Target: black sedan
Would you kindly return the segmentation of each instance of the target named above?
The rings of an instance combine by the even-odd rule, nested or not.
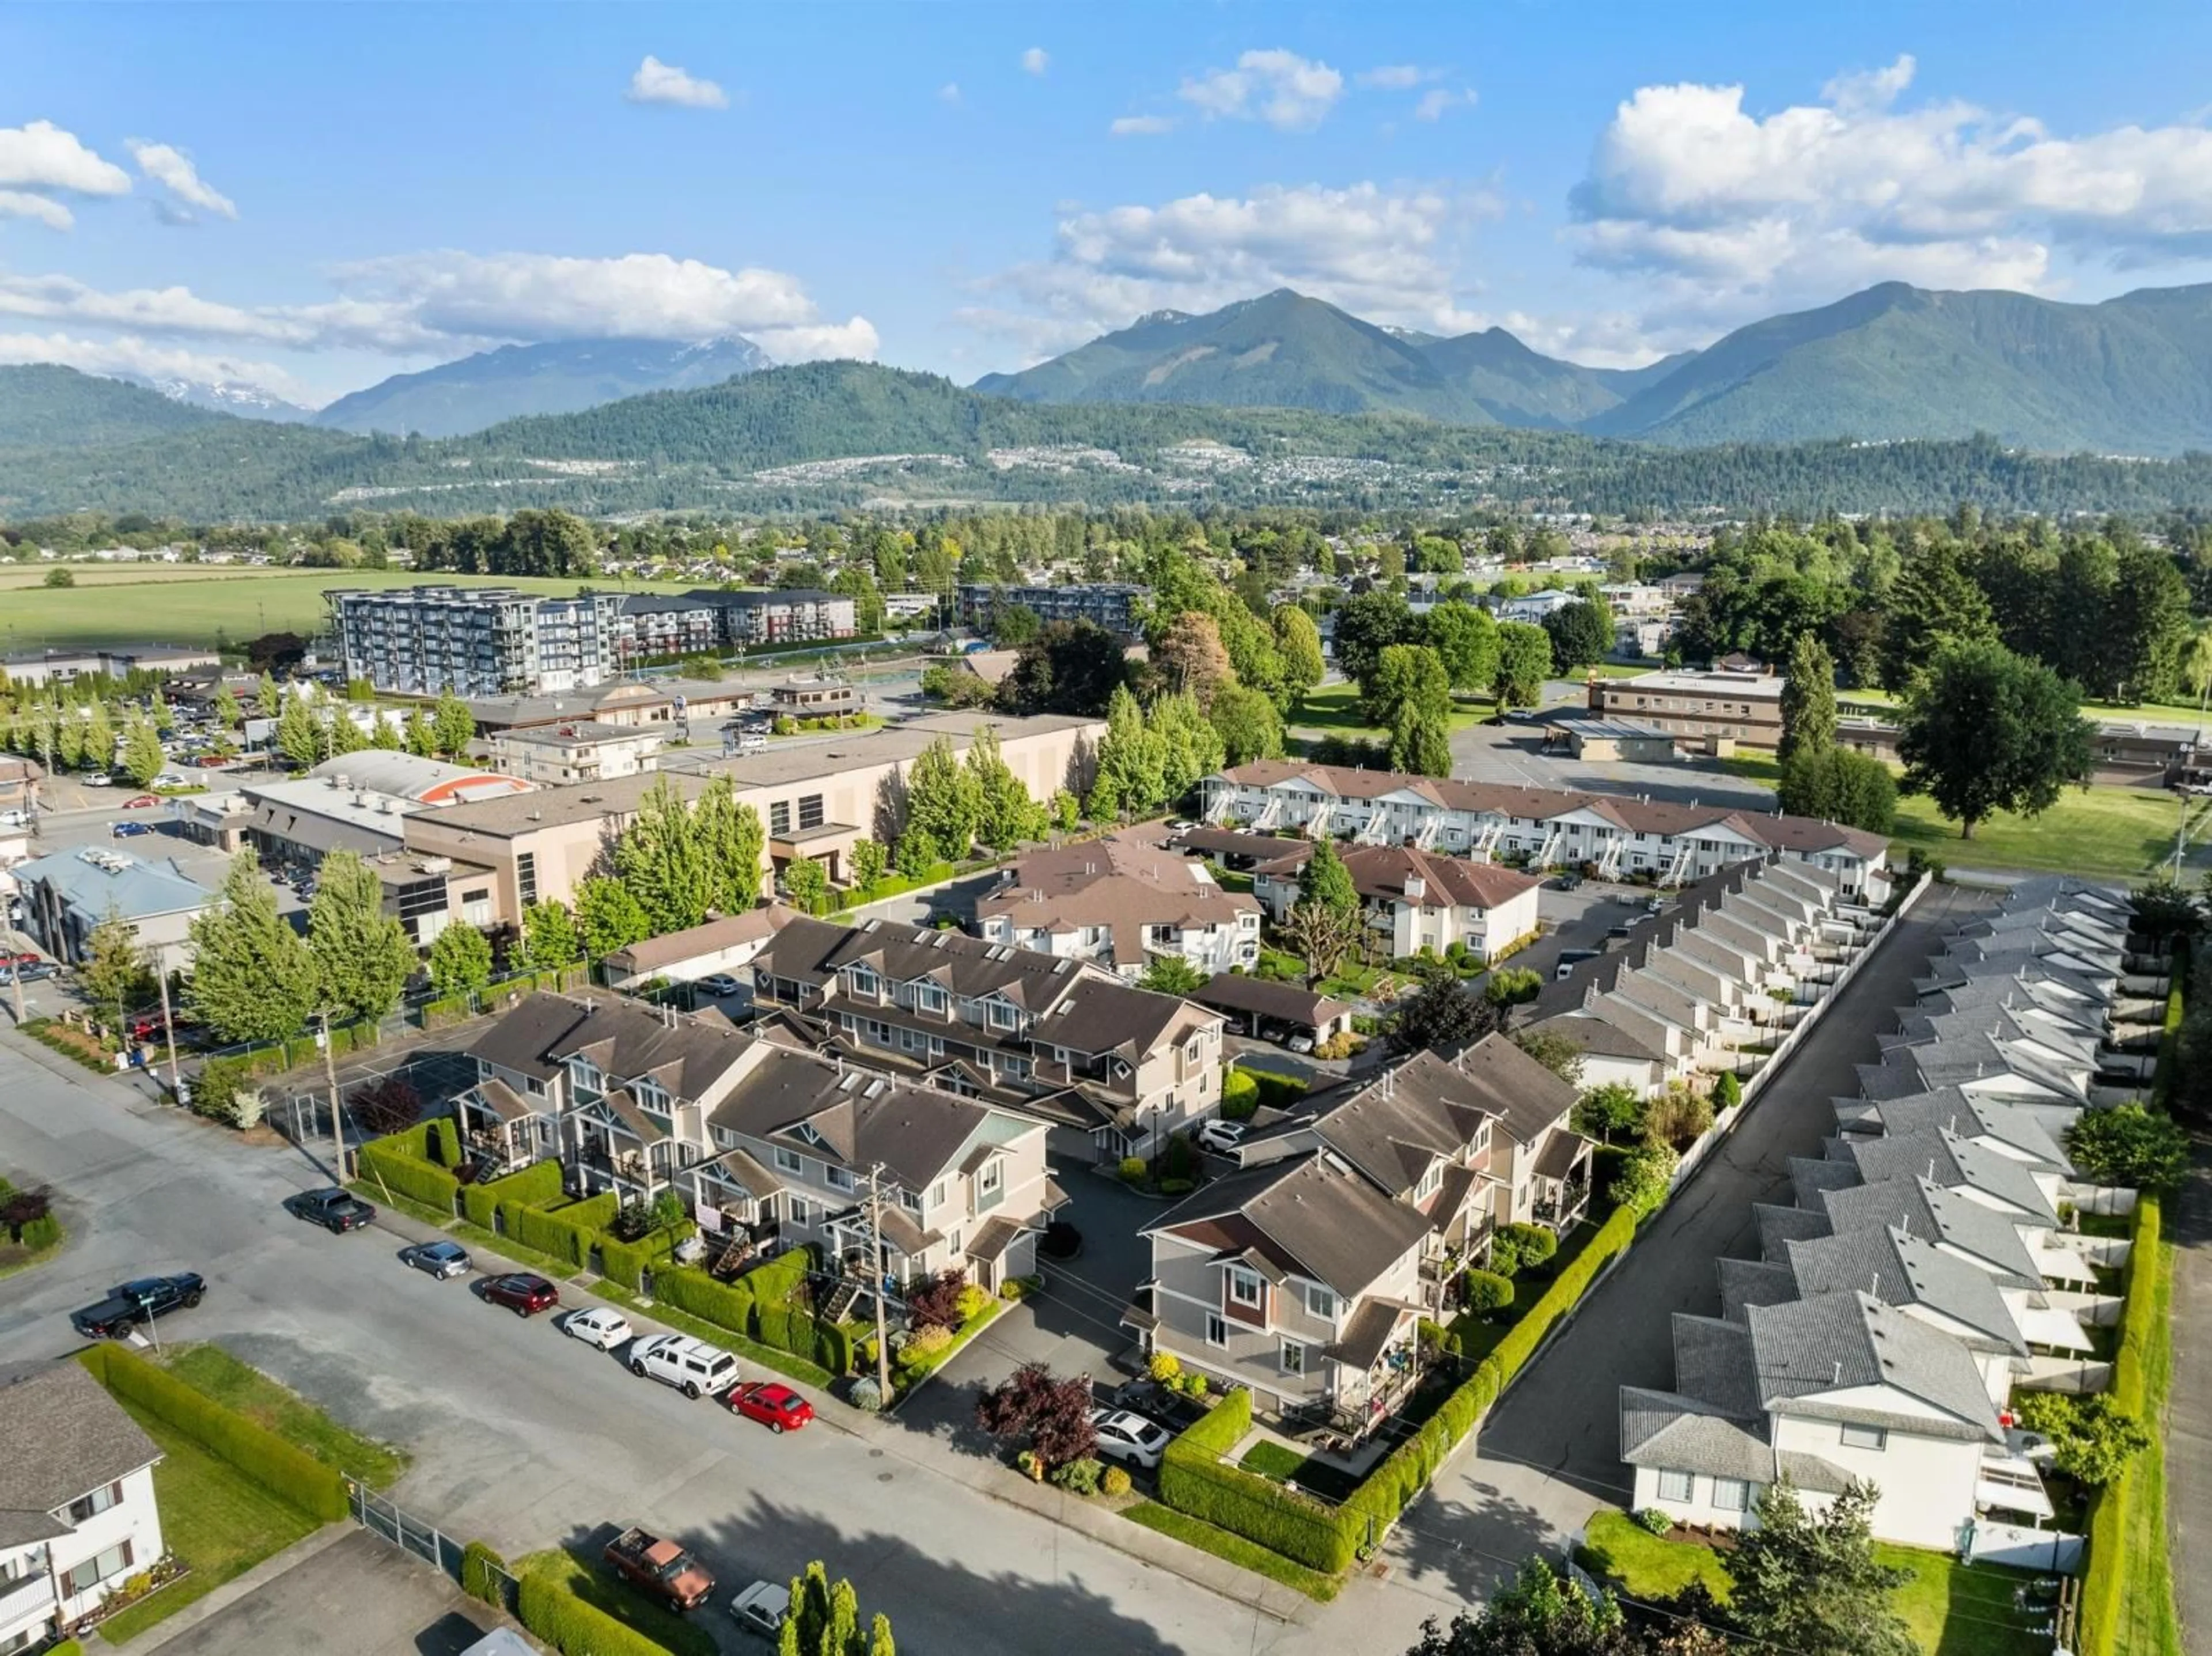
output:
[[[135,1326],[141,1325],[172,1310],[198,1307],[204,1292],[204,1278],[192,1272],[173,1276],[141,1278],[118,1285],[104,1301],[73,1313],[72,1323],[79,1333],[92,1338],[120,1338]]]
[[[321,1224],[334,1233],[340,1234],[372,1224],[378,1216],[376,1208],[336,1186],[307,1192],[288,1200],[286,1204],[297,1217]]]

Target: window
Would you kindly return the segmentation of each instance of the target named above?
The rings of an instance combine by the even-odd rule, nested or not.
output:
[[[535,853],[523,852],[516,858],[516,873],[520,901],[525,907],[537,901],[538,887]]]
[[[945,1181],[939,1180],[931,1186],[927,1198],[929,1207],[941,1206],[947,1199],[947,1188]]]
[[[798,803],[798,820],[799,829],[804,830],[821,828],[825,819],[824,796],[821,794],[801,797]]]
[[[787,836],[791,830],[790,807],[788,801],[776,801],[769,805],[769,829],[772,834],[780,837]]]
[[[850,1169],[833,1165],[826,1165],[825,1169],[826,1180],[831,1188],[844,1192],[850,1192],[855,1187],[855,1175]]]
[[[852,988],[854,993],[872,997],[878,992],[879,980],[876,973],[870,968],[864,966],[855,966],[851,972]]]
[[[1214,1313],[1207,1313],[1206,1319],[1206,1344],[1219,1348],[1227,1344],[1227,1325],[1222,1317]]]
[[[1305,1290],[1305,1304],[1310,1314],[1319,1319],[1333,1321],[1336,1312],[1336,1296],[1330,1289],[1316,1283],[1309,1283]]]
[[[792,1223],[799,1226],[809,1225],[811,1222],[814,1211],[813,1204],[803,1198],[794,1196],[788,1198],[788,1216]]]
[[[1684,1471],[1662,1471],[1658,1475],[1657,1495],[1659,1499],[1680,1503],[1689,1503],[1693,1498],[1694,1481],[1691,1474]]]
[[[805,1159],[796,1151],[782,1146],[776,1146],[774,1152],[775,1167],[780,1171],[797,1174],[805,1171]]]
[[[1257,1273],[1237,1267],[1230,1267],[1227,1273],[1230,1300],[1232,1304],[1258,1308],[1262,1303],[1262,1289],[1261,1280]]]
[[[1443,1165],[1439,1161],[1431,1161],[1419,1181],[1414,1194],[1415,1201],[1424,1200],[1435,1194],[1441,1186]]]
[[[994,1157],[984,1164],[977,1174],[977,1206],[979,1210],[995,1206],[1003,1196],[1004,1170],[1003,1162]]]
[[[68,1509],[68,1516],[71,1524],[81,1524],[95,1515],[108,1510],[120,1503],[122,1497],[122,1485],[119,1481],[95,1490],[71,1503]]]
[[[1750,1485],[1743,1480],[1716,1477],[1715,1481],[1712,1504],[1717,1511],[1741,1513],[1748,1509]]]
[[[1854,1424],[1843,1424],[1840,1429],[1840,1441],[1844,1447],[1881,1452],[1886,1449],[1887,1432],[1883,1428]]]
[[[1018,1022],[1018,1011],[1011,1004],[1000,999],[992,999],[988,1003],[989,1024],[994,1028],[1011,1029],[1016,1027]]]
[[[131,1543],[126,1539],[117,1545],[75,1567],[64,1577],[64,1592],[70,1597],[89,1592],[100,1583],[129,1570],[133,1562]]]
[[[918,986],[915,992],[915,1002],[922,1010],[933,1013],[942,1014],[945,1010],[949,1000],[944,989],[934,983],[924,983]]]
[[[1281,1344],[1280,1362],[1282,1370],[1285,1374],[1302,1375],[1306,1372],[1306,1348],[1303,1344],[1286,1338]]]

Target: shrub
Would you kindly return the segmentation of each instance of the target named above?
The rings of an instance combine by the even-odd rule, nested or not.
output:
[[[348,1493],[340,1474],[260,1424],[214,1400],[165,1369],[112,1343],[102,1343],[81,1350],[78,1360],[116,1397],[137,1404],[266,1489],[318,1521],[334,1521],[348,1516]]]
[[[27,1222],[18,1228],[15,1238],[21,1246],[33,1253],[43,1251],[57,1245],[63,1240],[64,1229],[58,1218],[50,1212]]]
[[[529,1248],[565,1262],[580,1270],[589,1266],[594,1244],[619,1207],[619,1197],[608,1192],[556,1210],[546,1210],[516,1201],[501,1201],[499,1210],[509,1234]]]
[[[1463,1274],[1462,1280],[1462,1297],[1468,1310],[1479,1313],[1486,1313],[1509,1307],[1514,1302],[1515,1292],[1513,1283],[1502,1275],[1480,1269],[1470,1269]]]
[[[364,1131],[380,1137],[401,1132],[416,1125],[421,1117],[422,1100],[416,1089],[397,1074],[387,1075],[357,1089],[348,1103],[355,1120]]]
[[[1679,1151],[1688,1148],[1713,1125],[1715,1112],[1712,1100],[1677,1084],[1649,1102],[1645,1108],[1644,1129],[1647,1143]]]
[[[1087,1496],[1097,1494],[1105,1468],[1103,1463],[1093,1457],[1082,1457],[1058,1467],[1048,1474],[1048,1481],[1074,1494]]]
[[[1742,1092],[1741,1083],[1733,1071],[1721,1072],[1716,1079],[1711,1094],[1713,1104],[1717,1111],[1735,1107],[1741,1102]]]
[[[909,1320],[917,1331],[930,1328],[957,1329],[966,1319],[962,1303],[968,1287],[964,1270],[951,1267],[918,1286],[910,1288],[905,1296]]]
[[[241,1058],[215,1058],[204,1063],[191,1083],[191,1107],[195,1113],[209,1119],[228,1121],[233,1101],[237,1092],[254,1090],[252,1065]]]
[[[978,1319],[994,1301],[991,1292],[978,1284],[969,1283],[963,1288],[958,1297],[958,1313],[963,1325]]]
[[[454,1212],[456,1196],[460,1187],[455,1175],[429,1161],[428,1146],[431,1124],[422,1123],[405,1131],[375,1139],[362,1146],[356,1155],[360,1178],[449,1214]]]
[[[665,1647],[580,1598],[568,1583],[556,1576],[557,1565],[542,1570],[533,1569],[520,1578],[517,1616],[527,1630],[567,1656],[666,1656]]]
[[[1192,1179],[1182,1177],[1171,1177],[1160,1180],[1158,1187],[1162,1195],[1175,1196],[1187,1194],[1195,1188],[1195,1182]]]
[[[871,1375],[855,1381],[850,1392],[850,1401],[854,1407],[866,1413],[879,1413],[884,1405],[884,1400],[879,1382]]]
[[[491,1605],[503,1606],[504,1598],[498,1574],[506,1568],[504,1558],[484,1543],[472,1540],[464,1549],[460,1583],[470,1596]]]
[[[1203,1398],[1208,1394],[1210,1384],[1207,1375],[1195,1370],[1184,1372],[1180,1381],[1181,1389],[1185,1395],[1195,1398]]]
[[[1647,1507],[1630,1514],[1638,1526],[1655,1536],[1665,1537],[1669,1534],[1674,1527],[1674,1521],[1669,1514],[1656,1507]]]
[[[1616,1207],[1639,1217],[1655,1211],[1664,1204],[1670,1192],[1673,1174],[1679,1159],[1671,1148],[1663,1144],[1641,1146],[1629,1152],[1623,1159],[1607,1194]]]
[[[1503,1227],[1503,1233],[1513,1239],[1523,1268],[1540,1267],[1549,1261],[1557,1253],[1558,1239],[1547,1227],[1522,1222],[1513,1222]]]
[[[1518,1245],[1512,1236],[1501,1231],[1492,1235],[1489,1249],[1487,1268],[1492,1274],[1509,1279],[1518,1274],[1522,1265],[1522,1259]]]
[[[945,1325],[933,1325],[916,1330],[897,1353],[895,1360],[901,1368],[912,1368],[929,1359],[939,1357],[950,1349],[954,1340],[953,1330]]]
[[[1148,1374],[1153,1380],[1164,1384],[1172,1384],[1178,1380],[1182,1371],[1180,1359],[1171,1352],[1156,1351],[1149,1357],[1147,1367]]]
[[[562,1195],[562,1169],[558,1161],[546,1160],[532,1163],[500,1179],[459,1187],[463,1212],[470,1221],[487,1229],[494,1228],[495,1210],[501,1202],[542,1207],[559,1201]]]
[[[1118,1498],[1127,1495],[1131,1488],[1131,1476],[1124,1468],[1116,1465],[1107,1467],[1100,1477],[1100,1492],[1110,1498]]]
[[[1247,1071],[1257,1088],[1260,1105],[1269,1108],[1287,1109],[1294,1106],[1308,1091],[1306,1083],[1292,1077],[1276,1074],[1267,1071]]]
[[[1223,1118],[1231,1121],[1245,1121],[1250,1119],[1259,1106],[1260,1090],[1258,1084],[1249,1073],[1231,1066],[1224,1071],[1222,1086],[1220,1112]]]
[[[1194,1180],[1198,1165],[1197,1151],[1187,1133],[1176,1133],[1168,1137],[1161,1160],[1163,1183],[1169,1179],[1188,1181]]]
[[[642,1291],[647,1271],[657,1272],[673,1255],[675,1249],[694,1234],[696,1227],[687,1218],[673,1228],[654,1230],[634,1241],[623,1242],[610,1234],[600,1238],[599,1251],[604,1275],[632,1291]]]
[[[1136,1156],[1122,1158],[1119,1164],[1119,1176],[1129,1185],[1141,1185],[1147,1177],[1148,1167],[1144,1158]]]

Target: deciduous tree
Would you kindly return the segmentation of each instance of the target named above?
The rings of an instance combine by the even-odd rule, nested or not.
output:
[[[441,694],[429,717],[436,751],[454,761],[461,757],[475,735],[475,721],[465,703],[449,688]]]
[[[2151,1113],[2139,1103],[2082,1109],[2065,1131],[2066,1149],[2078,1170],[2097,1183],[2163,1192],[2177,1189],[2188,1174],[2191,1149],[2187,1133],[2169,1118]]]
[[[1311,616],[1299,604],[1278,605],[1271,618],[1277,650],[1283,664],[1284,688],[1292,707],[1297,707],[1325,675],[1326,663],[1318,629]]]
[[[1285,727],[1283,717],[1269,696],[1241,685],[1229,684],[1217,688],[1210,714],[1211,721],[1220,739],[1224,763],[1234,767],[1255,759],[1280,757],[1284,750]]]
[[[646,913],[657,936],[696,926],[703,921],[714,894],[715,874],[708,866],[690,808],[665,775],[644,794],[634,821],[616,846],[613,861],[617,870]]]
[[[1945,816],[1961,822],[1961,838],[1971,838],[1975,825],[1999,809],[2033,817],[2056,804],[2067,786],[2087,786],[2092,760],[2093,727],[2080,716],[2077,693],[2047,668],[2019,657],[1993,641],[1944,645],[1906,695],[1898,746],[1905,765],[1905,791],[1928,793]]]
[[[1025,840],[1042,840],[1050,830],[1047,813],[1006,762],[995,731],[986,725],[975,732],[964,761],[978,809],[975,831],[981,842],[994,851],[1004,852]]]
[[[441,998],[451,998],[482,989],[491,981],[493,961],[489,943],[478,929],[465,923],[455,923],[441,931],[428,952],[428,970],[433,986]]]
[[[335,1019],[378,1020],[393,1010],[416,964],[415,949],[399,920],[383,913],[383,888],[376,873],[353,852],[339,849],[326,853],[319,870],[316,891],[309,909],[308,943],[319,979],[319,1003]]]
[[[185,993],[185,1004],[226,1042],[279,1040],[297,1034],[319,1001],[319,974],[316,961],[299,931],[283,916],[253,852],[246,849],[232,858],[220,896],[189,924],[195,961]]]
[[[133,927],[112,907],[93,929],[87,941],[86,958],[78,970],[88,999],[112,1027],[120,1029],[133,1005],[154,988],[152,975]]]
[[[1505,622],[1498,628],[1498,660],[1494,688],[1500,708],[1535,707],[1540,697],[1543,682],[1552,671],[1551,641],[1542,627],[1523,622]]]
[[[1444,666],[1452,689],[1476,692],[1492,688],[1498,676],[1499,640],[1497,623],[1487,612],[1466,603],[1455,600],[1436,604],[1422,621],[1422,640],[1437,653]]]
[[[533,972],[550,971],[574,964],[579,957],[580,943],[576,925],[566,905],[550,898],[530,905],[524,912],[521,925],[521,950],[523,963]]]
[[[650,919],[626,885],[617,878],[597,877],[583,880],[577,888],[576,921],[584,948],[591,959],[596,960],[653,936]]]
[[[743,914],[757,904],[762,878],[766,832],[756,808],[736,798],[732,779],[723,773],[714,778],[698,800],[692,814],[692,828],[708,881],[708,907],[726,915]]]
[[[143,720],[133,720],[125,735],[120,757],[121,767],[134,784],[143,788],[150,785],[164,768],[167,761],[157,733],[151,725]]]
[[[981,789],[975,774],[960,762],[949,737],[939,736],[916,757],[906,777],[908,828],[921,834],[934,849],[937,857],[957,861],[968,856],[975,842],[984,810]]]
[[[975,1417],[981,1429],[1005,1444],[1024,1440],[1045,1469],[1056,1468],[1094,1453],[1097,1437],[1091,1422],[1091,1394],[1090,1380],[1084,1377],[1055,1378],[1043,1363],[1030,1362],[1023,1365],[1005,1380],[984,1392],[977,1401]]]

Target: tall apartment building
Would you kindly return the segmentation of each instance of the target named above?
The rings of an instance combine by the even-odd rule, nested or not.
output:
[[[583,592],[573,597],[540,596],[507,587],[425,585],[403,590],[335,589],[326,593],[339,655],[347,677],[368,680],[378,690],[428,695],[450,688],[465,698],[553,693],[589,688],[608,678],[614,669],[614,632],[623,600],[617,594]]]
[[[960,587],[960,619],[969,628],[987,627],[995,605],[1017,606],[1030,609],[1043,622],[1086,620],[1118,634],[1132,634],[1139,630],[1134,609],[1137,599],[1150,589],[1127,583],[1097,583],[1067,586],[1047,585],[1011,586],[970,583]]]

